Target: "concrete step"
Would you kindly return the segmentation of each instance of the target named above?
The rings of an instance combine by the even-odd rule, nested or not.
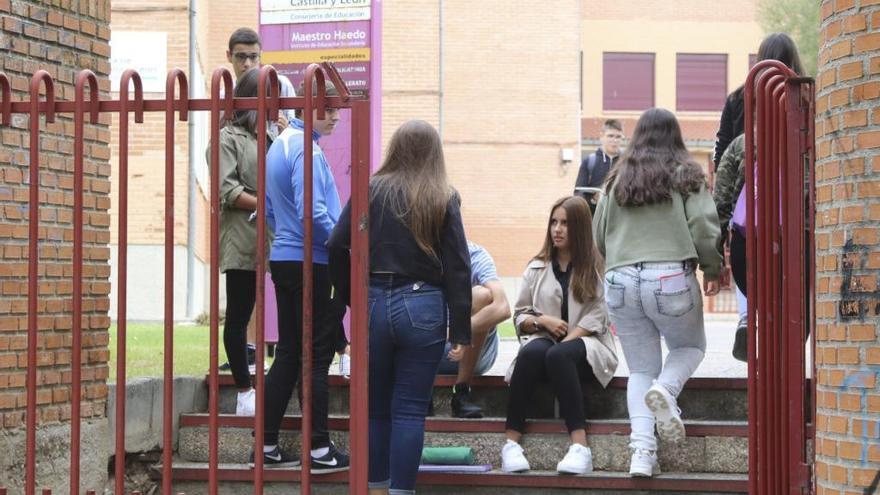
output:
[[[679,472],[718,473],[746,473],[748,469],[748,430],[745,422],[709,421],[690,421],[686,422],[688,438],[680,444],[661,443],[659,450],[661,467],[666,470]],[[478,464],[500,465],[500,450],[504,442],[504,418],[467,419],[429,418],[426,423],[425,446],[472,446]],[[630,458],[628,420],[590,420],[587,427],[588,438],[593,451],[595,469],[602,471],[628,471]],[[558,420],[537,420],[530,422],[523,444],[532,467],[537,470],[553,470],[566,451],[570,442],[563,424]],[[219,450],[221,462],[245,463],[253,443],[253,418],[224,415],[218,418],[220,426]],[[178,454],[183,461],[206,462],[208,458],[208,416],[204,414],[181,415]],[[298,452],[300,448],[298,430],[301,424],[299,416],[288,416],[282,424],[281,444],[290,451]],[[341,448],[348,449],[348,417],[333,416],[329,422],[332,438]]]
[[[748,414],[746,378],[692,378],[687,383],[678,400],[684,418],[696,420],[745,421]],[[627,418],[626,399],[626,377],[614,377],[605,390],[597,385],[584,385],[585,408],[587,417],[601,419]],[[506,415],[508,387],[501,376],[483,376],[475,378],[472,384],[472,398],[482,407],[486,416],[502,417]],[[348,380],[332,374],[329,378],[330,388],[329,413],[337,415],[347,415],[349,411]],[[532,418],[557,418],[555,398],[547,386],[541,386],[535,392],[528,416]],[[439,375],[435,381],[434,396],[435,410],[439,416],[450,416],[452,388],[456,377]],[[234,413],[236,391],[230,374],[219,375],[221,413]],[[299,414],[298,400],[292,400],[288,409],[288,414]]]
[[[632,478],[625,472],[613,472],[601,471],[579,476],[560,475],[553,471],[535,471],[515,474],[503,473],[497,470],[485,473],[419,473],[417,491],[421,494],[460,494],[465,486],[468,494],[495,494],[500,493],[520,495],[569,493],[573,490],[592,495],[608,495],[624,493],[631,495],[679,494],[704,495],[727,493],[745,494],[748,490],[748,478],[743,474],[699,473],[667,472],[652,478]],[[174,491],[193,495],[207,493],[208,464],[179,461],[173,464]],[[243,464],[220,464],[217,471],[221,492],[225,495],[250,495],[253,491],[254,470]],[[300,472],[295,469],[264,470],[264,494],[269,495],[299,493]],[[315,495],[348,494],[348,472],[312,476]]]

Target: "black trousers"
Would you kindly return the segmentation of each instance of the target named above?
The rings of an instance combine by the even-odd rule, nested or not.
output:
[[[277,444],[279,428],[293,391],[300,378],[302,350],[303,286],[303,263],[298,261],[271,261],[270,268],[275,288],[278,313],[278,340],[275,357],[265,381],[265,431],[264,444],[269,445]],[[329,447],[330,441],[327,424],[328,408],[328,369],[333,356],[335,340],[342,315],[331,304],[331,287],[327,266],[315,263],[313,267],[313,342],[312,391],[312,448]]]
[[[533,392],[537,387],[539,382],[549,382],[559,402],[560,412],[564,419],[569,432],[586,428],[582,383],[596,379],[586,360],[586,347],[581,339],[556,344],[549,339],[538,338],[521,348],[517,356],[515,367],[511,378],[507,414],[506,429],[525,432],[526,414]]]
[[[256,294],[256,272],[251,270],[241,270],[233,269],[225,271],[226,283],[226,313],[223,331],[223,339],[225,350],[235,383],[238,388],[250,388],[251,382],[247,359],[247,327],[254,309]]]

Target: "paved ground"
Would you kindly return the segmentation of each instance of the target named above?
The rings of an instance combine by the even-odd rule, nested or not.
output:
[[[747,364],[736,360],[731,355],[737,318],[735,314],[723,314],[706,316],[705,327],[707,339],[707,347],[706,356],[694,375],[698,377],[747,377]],[[489,374],[494,375],[504,375],[510,363],[516,355],[519,346],[516,339],[502,339],[499,355]],[[618,342],[618,356],[620,360],[620,364],[615,374],[617,376],[628,376],[628,369]],[[664,357],[667,352],[664,346]]]

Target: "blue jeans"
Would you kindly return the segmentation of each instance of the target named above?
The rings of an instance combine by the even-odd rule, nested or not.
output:
[[[372,277],[370,283],[368,302],[369,320],[369,488],[390,488],[389,494],[413,494],[424,441],[425,417],[431,397],[433,383],[444,348],[446,337],[447,313],[445,296],[440,288],[422,283],[402,282],[390,276]]]

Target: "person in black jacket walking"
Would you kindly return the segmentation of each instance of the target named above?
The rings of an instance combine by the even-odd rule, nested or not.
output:
[[[581,164],[576,181],[574,194],[582,197],[588,202],[591,212],[594,213],[598,199],[591,193],[580,191],[576,188],[585,187],[600,188],[604,182],[605,177],[615,162],[620,153],[621,145],[624,139],[623,126],[619,120],[609,119],[604,122],[602,132],[599,138],[601,145],[594,153],[584,158]]]

